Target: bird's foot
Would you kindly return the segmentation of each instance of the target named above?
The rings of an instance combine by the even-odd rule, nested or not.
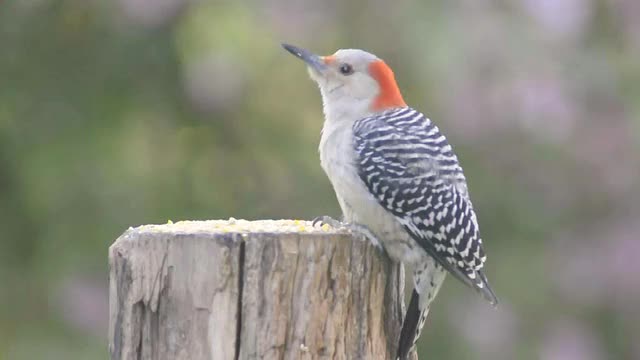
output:
[[[353,235],[369,241],[377,250],[383,252],[385,251],[379,238],[367,227],[363,225],[352,223],[347,223],[345,225]]]
[[[348,230],[351,234],[364,240],[368,240],[375,247],[380,251],[384,251],[382,243],[374,233],[367,227],[361,224],[342,222],[332,218],[329,216],[320,216],[313,219],[312,222],[313,226],[325,224],[337,229],[344,229]]]
[[[333,228],[339,229],[344,227],[345,223],[342,222],[325,215],[326,216],[320,216],[316,217],[312,220],[312,224],[313,226],[320,225],[318,226],[327,225]]]

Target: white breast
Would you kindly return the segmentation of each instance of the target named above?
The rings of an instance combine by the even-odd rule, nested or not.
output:
[[[365,225],[376,235],[392,258],[410,263],[421,259],[424,255],[423,251],[415,248],[415,244],[394,216],[382,207],[369,191],[358,175],[355,150],[354,151],[352,123],[346,121],[338,122],[327,121],[324,126],[319,148],[321,164],[332,184],[344,216],[344,221]]]
[[[340,122],[335,122],[327,121],[324,126],[319,148],[321,164],[332,184],[345,217],[351,217],[353,204],[356,200],[356,196],[359,198],[369,194],[363,194],[364,186],[357,173],[355,153],[353,149],[353,137],[352,124],[346,121]],[[351,219],[344,219],[348,221],[354,221]]]

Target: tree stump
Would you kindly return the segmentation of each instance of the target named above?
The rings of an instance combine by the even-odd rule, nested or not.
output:
[[[330,229],[327,225],[313,227],[310,222],[293,220],[267,221],[230,220],[226,221],[191,221],[172,224],[143,226],[127,230],[109,249],[110,277],[110,306],[109,349],[112,360],[167,359],[392,359],[396,349],[403,312],[403,269],[367,241],[353,236],[343,230]]]

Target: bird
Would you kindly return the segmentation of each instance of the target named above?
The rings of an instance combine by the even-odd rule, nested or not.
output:
[[[333,187],[343,215],[342,222],[323,215],[315,220],[334,226],[346,227],[364,236],[383,248],[392,260],[413,268],[413,290],[400,333],[396,359],[405,360],[419,337],[431,305],[448,273],[475,290],[494,306],[499,302],[483,271],[486,259],[476,214],[474,210],[463,170],[451,145],[433,121],[405,103],[392,70],[384,61],[373,54],[359,49],[340,49],[332,55],[320,56],[297,46],[282,43],[283,48],[305,62],[310,76],[319,86],[323,104],[324,121],[319,145],[320,163]]]

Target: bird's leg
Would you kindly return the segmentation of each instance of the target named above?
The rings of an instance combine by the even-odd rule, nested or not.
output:
[[[346,223],[345,226],[353,235],[358,236],[364,239],[369,241],[375,248],[384,253],[384,249],[380,240],[369,228],[363,225],[352,223]]]
[[[320,216],[313,219],[312,222],[313,226],[318,224],[322,225],[326,224],[334,228],[339,229],[346,229],[353,235],[369,241],[373,245],[380,251],[384,251],[382,243],[374,233],[367,227],[363,225],[354,223],[342,222],[332,218],[329,216]]]

